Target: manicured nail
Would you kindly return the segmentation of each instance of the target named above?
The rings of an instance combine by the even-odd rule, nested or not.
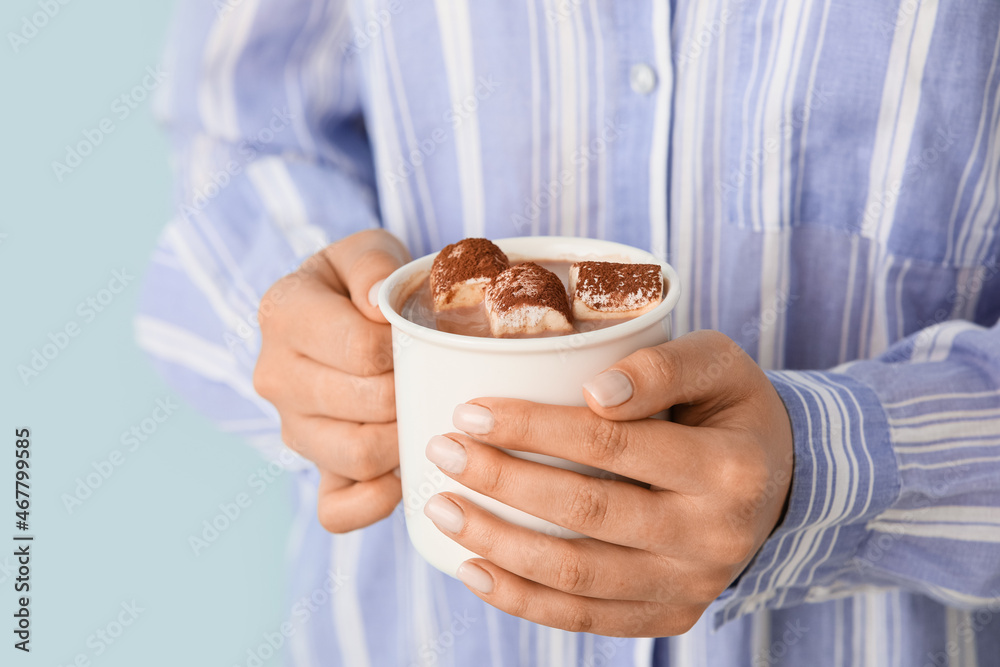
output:
[[[485,570],[469,561],[465,561],[459,566],[456,573],[458,579],[468,586],[482,593],[487,594],[492,593],[494,586],[494,581],[490,574]]]
[[[429,518],[439,527],[451,533],[456,533],[460,532],[464,524],[464,516],[462,510],[453,502],[439,495],[435,495],[428,500],[424,507],[424,513]]]
[[[488,434],[494,428],[494,419],[492,413],[487,409],[477,405],[467,404],[461,404],[455,407],[453,415],[453,424],[456,428],[469,434],[482,435]]]
[[[627,376],[619,371],[612,370],[603,372],[584,384],[583,388],[590,393],[599,405],[606,408],[618,406],[630,399],[633,393],[633,386]]]
[[[427,459],[447,472],[454,474],[459,474],[464,471],[467,461],[467,454],[464,447],[450,438],[438,435],[431,438],[426,447],[425,452]]]
[[[368,298],[370,305],[374,307],[378,307],[378,295],[384,280],[379,280],[371,287],[368,294]]]

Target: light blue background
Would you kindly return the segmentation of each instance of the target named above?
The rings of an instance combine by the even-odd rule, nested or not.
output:
[[[0,366],[0,563],[0,665],[68,665],[81,653],[99,666],[243,665],[263,633],[276,630],[286,616],[284,548],[291,516],[289,479],[283,477],[256,496],[247,482],[261,460],[235,438],[221,435],[185,404],[133,453],[118,442],[122,433],[151,415],[157,398],[174,396],[152,371],[133,342],[131,324],[143,271],[158,233],[170,214],[170,183],[165,140],[153,120],[149,99],[122,121],[111,111],[112,102],[141,82],[145,68],[158,62],[173,3],[76,0],[59,6],[59,12],[15,55],[7,35],[22,30],[22,18],[40,12],[38,1],[8,0],[0,11],[0,79],[3,83],[0,235],[0,298],[3,362]],[[13,564],[14,504],[14,427],[27,426],[32,429],[31,533],[35,535],[31,575],[32,653],[13,649],[14,581],[2,568]],[[240,492],[249,492],[254,502],[201,556],[195,556],[187,540]],[[117,128],[60,184],[50,164],[107,116]],[[71,320],[81,325],[81,333],[25,387],[16,370]],[[124,463],[71,515],[60,500],[115,449],[123,451]],[[78,303],[107,285],[114,271],[125,268],[136,280],[89,324],[76,311]],[[116,619],[122,603],[134,602],[145,611],[100,657],[89,637]]]

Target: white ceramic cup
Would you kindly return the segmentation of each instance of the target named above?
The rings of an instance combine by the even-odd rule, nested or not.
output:
[[[660,264],[668,288],[661,304],[648,313],[612,327],[564,336],[524,339],[492,339],[445,333],[416,324],[399,315],[406,300],[429,274],[435,255],[424,256],[400,268],[386,279],[379,293],[379,307],[392,326],[395,396],[404,510],[409,537],[417,550],[429,563],[453,577],[460,563],[477,555],[445,536],[423,513],[425,502],[436,493],[448,490],[464,497],[505,520],[559,537],[579,537],[577,534],[472,491],[445,476],[425,455],[426,444],[433,436],[454,432],[452,416],[455,406],[479,397],[506,397],[567,406],[586,406],[581,385],[613,364],[641,348],[654,346],[670,340],[669,314],[680,298],[680,285],[676,271],[647,252],[619,243],[576,237],[520,237],[494,241],[514,263],[531,260],[597,260]],[[608,476],[602,471],[553,457],[516,453],[521,457],[589,474]]]

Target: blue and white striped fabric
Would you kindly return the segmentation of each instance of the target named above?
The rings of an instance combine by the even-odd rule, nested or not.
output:
[[[181,0],[166,65],[172,80],[158,104],[175,149],[177,217],[165,231],[149,272],[136,335],[169,380],[225,428],[242,434],[273,458],[282,450],[275,410],[255,395],[249,380],[260,340],[254,318],[259,298],[270,284],[323,244],[379,224],[403,238],[416,257],[462,237],[561,234],[605,237],[649,249],[678,267],[685,294],[674,315],[676,331],[713,328],[732,336],[767,370],[793,418],[796,471],[787,517],[740,579],[683,638],[627,640],[563,633],[512,618],[483,604],[457,582],[426,566],[409,545],[400,513],[363,531],[339,537],[326,534],[314,519],[317,473],[299,465],[300,508],[290,549],[295,563],[290,657],[295,665],[725,665],[1000,666],[1000,404],[1000,281],[996,280],[1000,220],[1000,6],[995,0],[366,0]]]

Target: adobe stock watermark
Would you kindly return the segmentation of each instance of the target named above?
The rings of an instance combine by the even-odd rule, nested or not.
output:
[[[896,30],[910,23],[913,19],[920,5],[919,0],[902,0],[892,20],[884,19],[879,22],[877,28],[884,38],[888,38],[892,36]]]
[[[147,66],[140,82],[114,99],[110,105],[110,114],[101,119],[94,127],[85,128],[81,133],[82,138],[75,143],[65,145],[63,161],[53,160],[50,166],[58,182],[61,183],[78,168],[118,127],[117,123],[124,122],[166,79],[168,74],[158,67]]]
[[[387,183],[395,193],[398,186],[403,183],[432,156],[436,153],[439,147],[447,141],[459,127],[477,112],[481,104],[489,99],[502,84],[490,75],[479,77],[472,93],[461,100],[454,103],[442,116],[443,121],[450,125],[452,132],[448,132],[445,127],[438,127],[433,130],[404,156],[399,158],[395,169],[391,170],[386,177]]]
[[[610,664],[618,653],[619,649],[628,646],[630,639],[619,637],[600,637],[600,642],[595,642],[594,649],[594,654],[591,660],[587,661],[581,660],[580,667],[605,667]]]
[[[891,524],[872,531],[872,535],[858,551],[858,555],[851,561],[851,565],[857,572],[862,573],[876,566],[891,550],[895,543],[906,536],[905,526],[913,523],[920,519],[922,510],[945,502],[952,489],[959,488],[970,472],[970,464],[942,469],[940,476],[929,492],[915,499],[912,507],[901,513],[899,519]]]
[[[137,452],[181,406],[168,396],[156,399],[154,407],[147,416],[132,425],[120,434],[119,443],[123,447],[114,449],[104,458],[90,463],[93,471],[75,479],[76,484],[72,493],[63,493],[60,498],[68,514],[72,515],[78,509],[100,488],[104,485],[125,462],[130,454]]]
[[[353,24],[353,28],[350,40],[340,45],[340,51],[345,60],[350,60],[360,54],[362,50],[371,45],[383,32],[388,26],[394,17],[401,13],[404,6],[401,0],[390,0],[385,7],[376,11],[369,9],[368,14],[359,21]]]
[[[243,4],[243,0],[213,0],[212,5],[218,18],[221,19],[228,17],[233,11]]]
[[[6,555],[0,565],[0,585],[4,584],[13,577],[18,574],[18,564],[10,555]]]
[[[543,210],[549,209],[562,193],[565,188],[575,183],[583,171],[595,160],[606,153],[611,145],[619,139],[627,129],[617,116],[606,122],[602,129],[587,144],[580,147],[575,151],[571,159],[573,168],[565,167],[557,175],[542,186],[536,195],[525,198],[521,211],[513,213],[509,219],[519,235],[529,231],[533,222],[539,218]]]
[[[683,68],[699,59],[717,38],[721,36],[737,14],[730,8],[726,7],[719,14],[706,21],[696,29],[695,34],[687,43],[687,47],[678,57],[678,65]],[[732,4],[739,5],[746,0],[737,0]]]
[[[768,667],[781,663],[783,658],[788,654],[789,649],[799,643],[804,636],[810,631],[809,627],[803,625],[798,618],[793,621],[786,621],[784,631],[779,638],[770,645],[767,649],[763,650],[752,657],[751,661],[752,667]]]
[[[954,659],[961,654],[961,642],[967,642],[994,622],[995,615],[1000,611],[1000,590],[995,590],[991,595],[992,600],[984,607],[971,612],[969,618],[957,624],[955,628],[955,639],[949,639],[945,645],[944,651],[927,653],[927,660],[922,667],[948,667],[957,663]]]
[[[465,609],[460,613],[452,611],[450,624],[436,636],[420,645],[417,650],[417,659],[408,663],[408,667],[424,667],[437,664],[443,656],[453,648],[457,639],[463,635],[477,622],[476,618],[471,616],[469,610]]]
[[[273,631],[262,633],[260,642],[246,650],[246,658],[242,663],[234,664],[234,667],[260,667],[268,660],[278,653],[288,640],[309,623],[315,613],[328,605],[333,596],[352,578],[338,570],[329,572],[323,583],[308,594],[300,597],[292,606],[290,616]]]
[[[218,504],[218,513],[202,522],[201,531],[188,535],[188,544],[195,556],[199,557],[239,520],[253,504],[255,498],[264,493],[272,484],[283,476],[286,471],[285,467],[299,459],[293,452],[283,448],[278,456],[278,461],[272,461],[258,469],[247,478],[247,484],[251,490],[238,492],[232,500]]]
[[[424,473],[424,477],[417,483],[411,483],[407,492],[403,499],[403,504],[406,511],[402,514],[397,514],[398,520],[405,520],[405,514],[410,514],[422,511],[423,506],[431,497],[444,490],[444,484],[447,478],[436,466]]]
[[[7,38],[15,55],[32,40],[61,12],[63,7],[69,4],[73,0],[37,0],[38,11],[22,16],[20,28],[17,32],[8,31]]]
[[[283,277],[266,292],[254,309],[238,321],[234,329],[227,329],[223,334],[223,340],[230,351],[239,346],[244,346],[251,341],[263,322],[273,314],[276,308],[310,276],[314,275],[326,262],[318,253],[325,246],[317,245],[314,250],[299,266]]]
[[[774,296],[771,303],[760,314],[753,317],[741,326],[741,336],[745,343],[756,343],[763,334],[771,330],[777,323],[782,314],[783,316],[799,298],[799,295],[783,292]]]
[[[77,653],[72,660],[64,665],[60,663],[57,667],[90,667],[94,664],[94,660],[104,655],[123,635],[128,628],[134,625],[138,618],[145,612],[145,608],[138,606],[136,600],[128,602],[123,601],[112,619],[88,636],[86,640],[86,647],[90,651]]]
[[[111,278],[104,287],[82,301],[76,307],[75,312],[79,320],[75,318],[69,320],[55,331],[48,333],[46,342],[30,351],[28,362],[19,364],[16,369],[23,385],[27,386],[43,372],[69,347],[73,340],[81,334],[85,326],[91,323],[113,303],[118,296],[131,284],[135,277],[125,268],[118,270],[112,271]]]
[[[978,267],[978,271],[967,281],[949,291],[945,298],[948,308],[939,307],[928,320],[918,321],[917,325],[919,330],[911,339],[908,346],[912,350],[918,348],[926,348],[933,340],[937,336],[938,332],[934,327],[949,320],[954,312],[959,312],[964,309],[981,294],[986,284],[995,278],[1000,271],[1000,264],[992,263]]]
[[[266,124],[250,136],[243,139],[236,147],[236,158],[228,160],[222,167],[207,175],[200,186],[192,194],[189,200],[181,203],[179,207],[179,213],[184,220],[190,223],[193,217],[202,211],[230,185],[234,177],[240,175],[251,161],[255,159],[262,148],[273,142],[277,136],[290,126],[296,116],[286,107],[282,109],[273,106],[271,115]]]
[[[757,174],[781,147],[782,142],[790,139],[796,130],[801,129],[812,113],[827,105],[831,99],[827,93],[816,86],[808,91],[806,103],[797,108],[779,122],[766,137],[761,148],[748,152],[725,181],[718,181],[715,185],[716,190],[723,200],[736,193],[747,183],[748,179]]]
[[[958,139],[958,135],[950,128],[939,128],[935,133],[933,143],[918,154],[910,157],[907,162],[902,177],[893,181],[877,198],[860,211],[858,221],[853,225],[845,226],[845,233],[870,233],[878,226],[883,212],[897,202],[900,195],[906,185],[914,183],[952,147]]]
[[[546,9],[545,14],[547,22],[552,25],[564,22],[572,17],[579,10],[586,0],[554,0],[551,6]]]

